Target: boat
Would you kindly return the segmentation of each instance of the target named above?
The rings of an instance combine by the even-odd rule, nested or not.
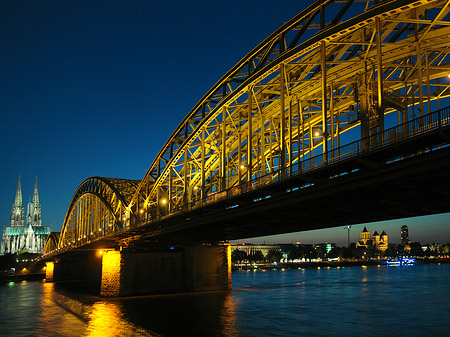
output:
[[[415,260],[414,258],[402,257],[399,258],[391,259],[386,260],[386,264],[389,266],[393,266],[408,265],[414,265],[416,261]]]

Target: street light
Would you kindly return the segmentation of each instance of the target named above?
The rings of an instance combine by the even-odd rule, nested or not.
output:
[[[351,225],[350,225],[346,226],[346,227],[348,231],[348,248],[350,245],[350,233]]]

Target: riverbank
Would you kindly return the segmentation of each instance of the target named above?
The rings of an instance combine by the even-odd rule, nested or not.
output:
[[[32,273],[28,274],[8,275],[4,274],[0,275],[0,283],[18,282],[25,281],[39,281],[45,279],[45,273]]]
[[[232,270],[235,271],[244,270],[267,269],[293,269],[306,268],[336,268],[345,267],[362,266],[385,265],[387,260],[347,260],[345,261],[324,261],[302,262],[291,262],[269,263],[250,263],[232,264]],[[425,259],[416,259],[416,263],[424,263],[428,264],[439,263],[450,263],[450,259],[446,258],[435,258],[433,259],[427,258]]]

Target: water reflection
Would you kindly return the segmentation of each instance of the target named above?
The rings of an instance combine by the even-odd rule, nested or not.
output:
[[[230,291],[193,294],[167,295],[123,298],[117,299],[105,299],[94,296],[84,295],[77,292],[71,292],[60,288],[51,283],[42,283],[41,313],[38,317],[38,326],[36,335],[41,336],[131,336],[181,336],[185,335],[206,336],[239,336],[236,326],[235,305]]]
[[[122,310],[121,305],[117,303],[110,303],[99,301],[93,304],[89,309],[89,311],[86,316],[87,318],[87,324],[85,336],[97,337],[112,336],[158,336],[160,335],[134,325],[131,321],[125,320]]]
[[[8,284],[0,284],[0,301],[2,308],[0,316],[0,337],[11,336],[204,336],[345,336],[369,335],[390,336],[404,335],[433,336],[449,335],[450,323],[442,318],[450,315],[448,301],[450,294],[448,283],[450,276],[450,264],[437,265],[417,265],[412,268],[393,268],[381,267],[292,270],[263,272],[233,272],[233,290],[228,292],[105,299],[63,289],[50,283],[31,282]]]

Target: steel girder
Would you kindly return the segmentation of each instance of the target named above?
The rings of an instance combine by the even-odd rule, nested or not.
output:
[[[58,244],[59,249],[79,246],[95,239],[111,235],[129,228],[130,220],[135,216],[127,207],[136,191],[139,181],[113,178],[92,177],[85,180],[78,188],[73,197],[66,214]]]
[[[50,253],[55,252],[58,250],[58,244],[60,233],[61,232],[52,232],[48,237],[45,244],[43,251],[44,256],[45,255]]]
[[[393,126],[440,107],[441,101],[449,96],[448,75],[450,71],[450,30],[448,1],[418,0],[377,1],[374,6],[368,1],[317,1],[280,28],[254,49],[216,83],[185,118],[166,143],[150,167],[128,206],[138,217],[130,222],[133,227],[188,208],[201,206],[219,199],[232,188],[234,193],[241,193],[252,188],[253,184],[267,183],[293,170],[322,163],[340,156],[340,147],[349,142],[383,131],[386,125]],[[386,121],[384,116],[394,111],[398,114]]]
[[[297,174],[345,156],[344,146],[357,140],[366,139],[360,146],[369,148],[385,141],[378,136],[386,128],[401,124],[446,105],[450,92],[450,40],[449,1],[430,0],[348,1],[318,0],[281,27],[243,58],[208,91],[187,115],[165,144],[141,181],[95,177],[85,180],[76,191],[66,214],[57,249],[64,250],[143,225],[171,214],[212,203],[224,197],[245,192],[292,174]]]

